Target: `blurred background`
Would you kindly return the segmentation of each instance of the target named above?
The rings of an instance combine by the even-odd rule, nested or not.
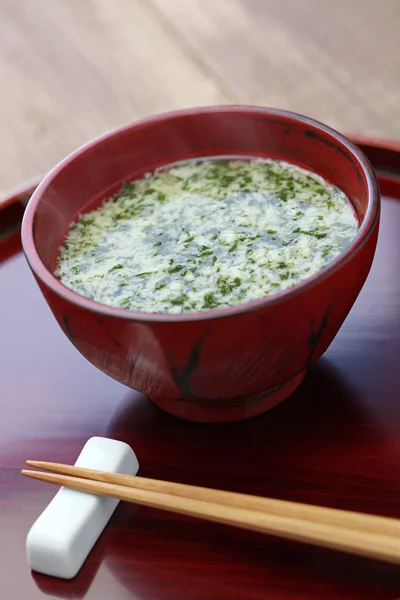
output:
[[[42,174],[74,148],[106,130],[150,114],[182,107],[222,103],[248,103],[290,109],[319,119],[344,132],[400,139],[400,0],[44,0],[0,0],[0,193],[28,178]]]

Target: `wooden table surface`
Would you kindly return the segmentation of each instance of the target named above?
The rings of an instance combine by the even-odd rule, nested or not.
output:
[[[146,115],[180,107],[221,103],[252,103],[294,110],[319,119],[343,131],[400,138],[400,53],[399,48],[400,0],[254,0],[0,0],[0,193],[26,179],[46,171],[74,148],[106,130]]]

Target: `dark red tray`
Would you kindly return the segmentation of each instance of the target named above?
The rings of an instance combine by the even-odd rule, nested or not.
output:
[[[25,537],[30,526],[55,493],[54,487],[22,478],[18,472],[28,458],[72,463],[89,436],[103,435],[129,442],[138,454],[142,475],[298,501],[400,517],[400,144],[360,140],[360,144],[378,170],[383,200],[382,224],[375,262],[369,280],[330,349],[309,373],[303,385],[288,401],[264,416],[241,424],[210,426],[185,423],[160,412],[147,399],[104,376],[81,357],[59,329],[39,291],[21,253],[18,230],[23,207],[18,202],[32,191],[26,188],[0,202],[0,316],[1,355],[0,368],[0,598],[4,600],[33,600],[49,597],[126,600],[157,600],[316,599],[320,600],[393,599],[400,596],[400,569],[335,553],[125,504],[121,504],[78,577],[70,583],[30,573],[25,559]]]

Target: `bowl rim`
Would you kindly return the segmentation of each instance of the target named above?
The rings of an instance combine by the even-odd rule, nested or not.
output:
[[[175,110],[147,117],[113,129],[85,143],[73,151],[63,159],[42,179],[30,198],[24,214],[21,229],[22,246],[29,265],[36,277],[56,294],[68,302],[99,315],[135,321],[166,323],[210,320],[230,317],[280,303],[288,298],[292,298],[313,287],[339,269],[350,259],[356,250],[366,242],[374,229],[380,213],[380,198],[378,182],[375,172],[369,160],[359,147],[341,133],[315,119],[290,111],[253,105],[235,105],[206,106]],[[361,168],[366,179],[368,191],[368,203],[364,221],[347,249],[319,272],[292,287],[269,296],[229,307],[219,308],[196,312],[174,313],[156,313],[142,312],[113,307],[89,299],[66,287],[43,263],[36,248],[33,229],[36,210],[48,187],[61,171],[72,161],[77,159],[89,149],[101,142],[134,128],[138,128],[187,116],[194,116],[207,113],[241,113],[273,116],[299,122],[327,135],[336,142],[346,148]]]

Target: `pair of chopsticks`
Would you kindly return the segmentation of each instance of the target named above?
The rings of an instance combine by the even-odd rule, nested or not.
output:
[[[254,531],[392,563],[400,564],[400,522],[395,519],[362,514],[358,513],[211,489],[95,470],[62,464],[28,460],[27,465],[48,472],[23,470],[22,474],[32,478],[88,493],[106,496],[133,503]]]

